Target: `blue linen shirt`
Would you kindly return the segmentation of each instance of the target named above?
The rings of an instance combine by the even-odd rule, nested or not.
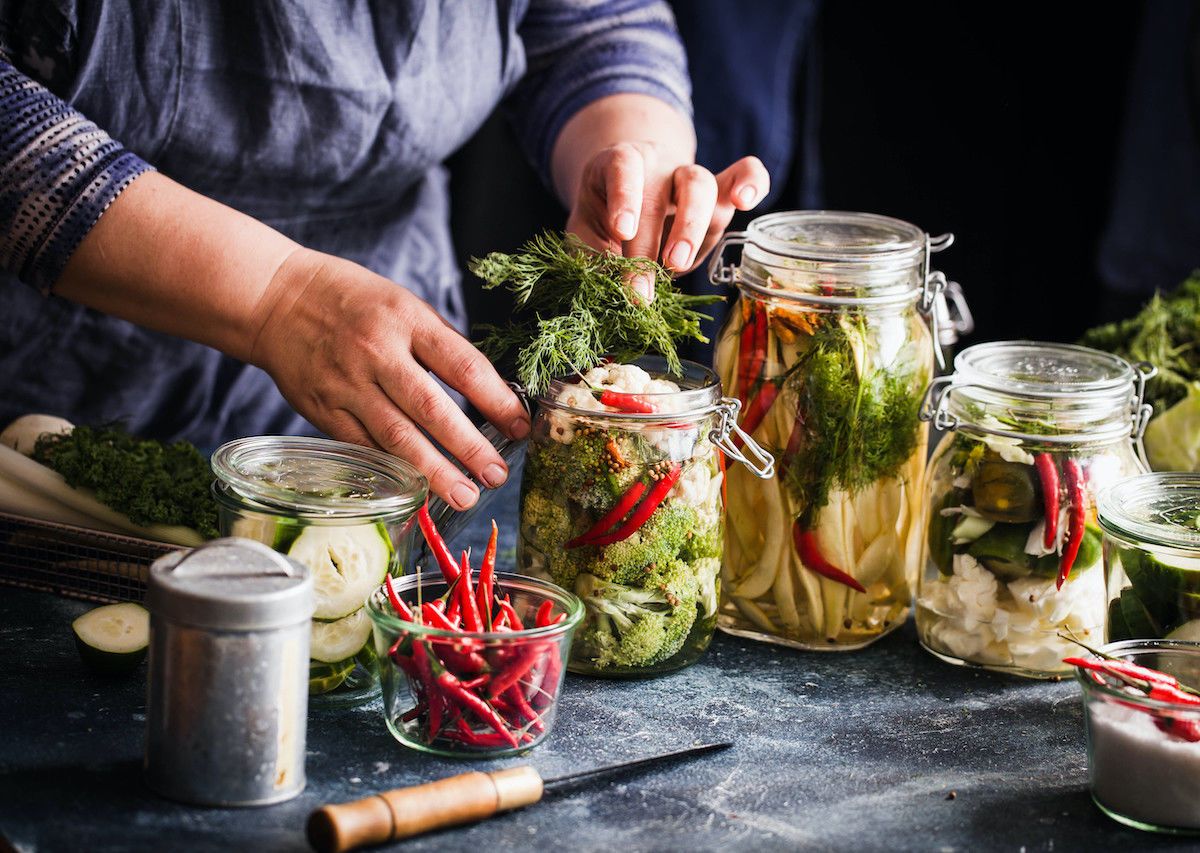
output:
[[[357,2],[161,0],[0,0],[0,425],[22,414],[42,411],[82,423],[122,421],[135,433],[167,440],[185,438],[207,448],[238,435],[315,432],[287,405],[264,372],[197,344],[160,334],[57,298],[51,291],[71,253],[118,194],[145,169],[155,168],[186,186],[255,217],[308,247],[353,260],[412,289],[461,330],[466,319],[449,238],[447,174],[442,165],[506,96],[524,149],[546,178],[553,143],[566,120],[588,102],[615,93],[646,93],[689,111],[685,62],[669,9],[654,0],[361,0]],[[495,199],[495,214],[503,217],[506,199]]]

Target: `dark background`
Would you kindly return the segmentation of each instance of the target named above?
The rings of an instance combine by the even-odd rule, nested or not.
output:
[[[821,102],[819,133],[825,208],[880,212],[913,222],[932,233],[955,232],[956,245],[937,258],[937,266],[963,284],[978,324],[971,341],[1023,337],[1069,341],[1117,309],[1103,298],[1096,270],[1097,246],[1108,216],[1115,159],[1142,4],[968,4],[945,2],[910,4],[837,0],[825,3],[817,22]],[[452,161],[453,221],[460,258],[515,247],[540,227],[562,227],[565,214],[520,157],[502,118],[494,118]],[[467,275],[467,300],[473,323],[508,312],[503,296],[480,293]],[[783,189],[771,209],[796,209],[799,190],[795,174],[772,176]]]

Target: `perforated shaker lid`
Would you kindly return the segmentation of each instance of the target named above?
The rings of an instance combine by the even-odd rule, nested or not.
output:
[[[196,627],[226,630],[263,630],[290,626],[311,620],[314,609],[312,580],[307,567],[252,540],[233,537],[214,540],[190,551],[173,552],[156,560],[150,568],[147,601],[150,611],[171,621]]]

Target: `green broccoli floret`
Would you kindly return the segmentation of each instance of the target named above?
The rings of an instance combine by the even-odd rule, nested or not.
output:
[[[636,534],[622,541],[608,546],[595,559],[592,572],[600,578],[619,583],[643,585],[645,576],[651,567],[667,567],[676,559],[696,524],[697,514],[692,507],[677,501],[670,501],[659,507]]]
[[[580,427],[569,444],[552,441],[530,445],[527,460],[527,472],[533,482],[551,484],[579,504],[589,509],[608,508],[640,477],[649,463],[657,460],[648,457],[648,445],[639,437],[627,431],[608,431],[596,428]]]
[[[715,523],[706,528],[694,530],[691,536],[686,539],[680,551],[680,558],[689,562],[710,558],[721,557],[723,548],[722,529],[720,523]]]
[[[574,535],[571,517],[567,507],[540,489],[532,488],[526,492],[522,502],[521,524],[523,544],[523,570],[549,577],[552,581],[569,590],[573,588],[577,574],[586,566],[586,561],[578,549],[566,550],[562,545]]]
[[[697,617],[698,582],[689,565],[675,560],[664,568],[649,573],[644,586],[636,587],[607,581],[586,572],[577,577],[575,590],[587,606],[590,623],[582,638],[584,648],[590,651],[594,664],[599,668],[614,666],[644,667],[667,660],[682,648]]]

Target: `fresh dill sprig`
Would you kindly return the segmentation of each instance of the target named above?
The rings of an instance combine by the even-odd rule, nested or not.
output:
[[[719,301],[724,297],[687,295],[677,289],[665,267],[645,258],[630,258],[590,248],[574,236],[548,232],[531,239],[517,254],[496,253],[470,260],[469,269],[484,281],[485,290],[505,286],[515,297],[516,307],[511,325],[504,327],[481,325],[476,329],[486,334],[478,345],[493,361],[515,355],[516,378],[531,394],[543,393],[553,379],[578,371],[586,371],[608,356],[625,363],[652,351],[664,357],[672,374],[682,372],[676,345],[687,339],[708,342],[700,329],[700,320],[708,318],[694,307]],[[645,305],[628,286],[629,278],[641,274],[654,280],[655,300]]]

